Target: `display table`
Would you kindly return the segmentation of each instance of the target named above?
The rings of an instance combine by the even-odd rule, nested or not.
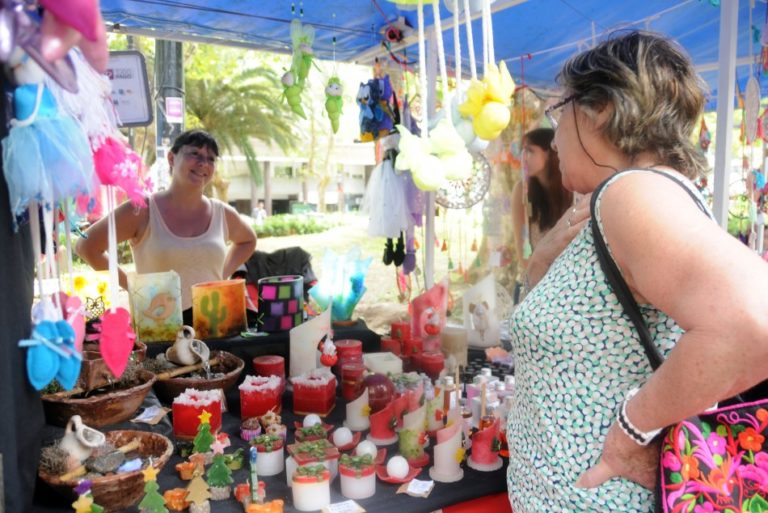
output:
[[[476,498],[506,492],[506,464],[499,470],[488,473],[478,472],[464,465],[464,477],[460,482],[451,484],[437,483],[428,498],[416,498],[403,494],[395,494],[399,485],[387,484],[377,479],[375,496],[357,501],[367,512],[377,513],[397,512],[426,513]],[[240,422],[238,392],[235,386],[227,395],[231,411],[224,414],[222,430],[230,435],[232,446],[225,451],[229,454],[241,446],[247,449],[247,444],[238,437]],[[58,496],[43,483],[38,481],[34,513],[61,513],[73,510],[68,506],[72,501],[67,501]],[[285,471],[275,476],[261,478],[266,484],[267,499],[283,498],[286,502],[285,512],[297,511],[292,506],[291,493],[286,484]],[[188,482],[180,480],[174,466],[183,460],[175,453],[157,478],[161,491],[177,487],[185,487]],[[174,442],[169,414],[159,425],[151,426],[126,422],[103,430],[126,429],[151,430],[167,436]],[[288,443],[292,443],[294,438],[293,420],[301,420],[292,414],[292,398],[289,390],[283,397],[283,423],[289,426]],[[211,501],[211,513],[241,513],[244,509],[233,499],[223,501]],[[345,414],[344,401],[338,397],[336,407],[326,421],[340,427]],[[338,478],[331,483],[332,502],[346,501],[340,492],[340,483]],[[63,429],[47,426],[45,444],[63,435]],[[235,483],[245,482],[248,474],[247,462],[244,468],[231,473]],[[158,402],[151,392],[142,406],[147,407]],[[387,457],[394,455],[397,449],[397,443],[387,447]],[[417,479],[429,480],[427,466],[422,470]],[[235,342],[242,345],[243,350],[250,349],[251,341]],[[139,510],[135,507],[125,511],[133,513]],[[227,350],[232,351],[231,346],[226,346]]]
[[[222,350],[232,353],[245,361],[244,373],[252,373],[252,357],[264,355],[279,355],[285,358],[286,371],[289,367],[289,344],[290,338],[288,330],[283,332],[244,337],[240,336],[225,338],[204,340],[211,350]],[[362,341],[363,346],[363,352],[375,352],[380,350],[380,336],[367,328],[363,321],[359,320],[348,326],[333,326],[333,340],[353,339]],[[147,356],[153,357],[169,348],[172,343],[154,342],[148,343]]]

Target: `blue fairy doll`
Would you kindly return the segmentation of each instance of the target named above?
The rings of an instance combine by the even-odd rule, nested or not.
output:
[[[3,172],[8,186],[11,210],[15,217],[23,216],[30,201],[34,200],[49,207],[63,199],[90,192],[93,172],[93,160],[88,141],[82,129],[75,119],[60,114],[53,96],[44,84],[43,70],[21,50],[16,51],[9,62],[18,85],[13,92],[14,117],[8,135],[2,140],[3,162]]]

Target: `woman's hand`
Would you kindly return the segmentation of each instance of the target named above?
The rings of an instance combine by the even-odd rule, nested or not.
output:
[[[591,194],[587,194],[580,199],[577,204],[564,213],[552,229],[547,232],[537,244],[535,249],[528,262],[528,286],[532,288],[546,273],[552,263],[582,229],[590,217],[590,204]]]
[[[615,421],[606,435],[600,460],[580,476],[575,485],[580,488],[595,488],[615,477],[620,477],[636,483],[646,488],[653,490],[657,479],[659,464],[659,440],[646,446],[640,446],[624,433]]]

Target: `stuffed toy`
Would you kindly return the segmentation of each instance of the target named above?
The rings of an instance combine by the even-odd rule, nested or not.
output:
[[[305,113],[301,104],[301,95],[303,91],[303,87],[299,84],[293,71],[289,70],[282,77],[281,81],[283,85],[283,95],[294,113],[300,116],[301,118],[306,119]]]
[[[334,134],[339,130],[339,122],[342,111],[343,101],[342,95],[343,93],[343,86],[338,76],[332,76],[329,80],[325,90],[326,95],[325,108],[328,116],[331,122],[332,129]]]

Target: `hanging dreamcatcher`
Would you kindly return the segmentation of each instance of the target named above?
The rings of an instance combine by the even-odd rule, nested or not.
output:
[[[435,200],[438,205],[448,208],[455,209],[463,209],[471,207],[478,203],[484,199],[490,187],[491,167],[486,157],[480,153],[473,153],[473,162],[471,174],[463,180],[450,181],[442,188],[437,191]]]

